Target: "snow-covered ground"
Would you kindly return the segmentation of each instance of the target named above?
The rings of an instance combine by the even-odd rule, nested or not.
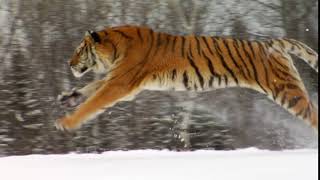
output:
[[[29,180],[62,180],[66,179],[87,180],[178,180],[242,180],[318,180],[318,150],[301,150],[271,151],[261,150],[251,148],[247,149],[230,151],[207,151],[179,152],[148,150],[107,152],[101,154],[78,154],[56,155],[43,155],[13,156],[0,158],[0,179],[5,180],[20,179]]]

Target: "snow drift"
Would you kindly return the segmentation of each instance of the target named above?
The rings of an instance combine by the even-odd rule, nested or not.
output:
[[[9,179],[56,180],[70,179],[85,180],[94,180],[96,179],[103,180],[168,180],[172,179],[177,180],[207,180],[205,179],[228,180],[242,179],[249,180],[275,180],[279,179],[284,180],[299,180],[303,179],[310,180],[314,180],[318,179],[318,150],[297,150],[275,151],[260,150],[251,148],[242,150],[228,151],[218,151],[208,150],[204,151],[184,152],[159,151],[155,150],[119,151],[106,152],[102,154],[77,154],[55,155],[41,155],[13,156],[0,158],[1,179],[5,180]]]

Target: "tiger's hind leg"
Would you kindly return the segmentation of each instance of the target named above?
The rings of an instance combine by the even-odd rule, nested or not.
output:
[[[317,131],[318,131],[318,107],[315,106],[310,99],[306,89],[300,76],[290,56],[286,54],[284,54],[284,58],[288,60],[289,65],[287,66],[291,68],[287,72],[289,77],[292,76],[285,82],[285,87],[282,93],[281,99],[276,99],[277,102],[286,109],[292,114],[301,119],[306,121],[308,123]]]
[[[274,86],[280,89],[283,88],[282,92],[279,92],[278,98],[274,99],[275,103],[276,102],[291,113],[292,114],[299,118],[304,120],[309,123],[314,128],[318,131],[318,116],[317,107],[314,106],[305,90],[304,86],[299,83],[291,82],[288,82],[284,83],[274,84]]]
[[[260,60],[265,62],[265,71],[262,67],[257,73],[258,79],[260,81],[244,81],[244,86],[245,86],[258,91],[267,95],[270,99],[274,101],[295,116],[305,121],[311,125],[318,132],[318,114],[317,107],[315,107],[309,97],[305,87],[298,72],[295,67],[290,56],[281,54],[281,55],[276,54],[272,54],[275,58],[269,58],[269,56],[266,56],[260,59]]]
[[[279,68],[273,68],[272,73],[273,78],[270,78],[271,82],[270,89],[273,95],[269,97],[288,111],[295,116],[305,121],[311,125],[318,132],[318,112],[317,107],[315,107],[308,95],[308,94],[301,78],[292,61],[291,57],[289,55],[285,55],[278,59],[280,62],[285,63],[288,69],[284,70],[284,69],[280,70]]]

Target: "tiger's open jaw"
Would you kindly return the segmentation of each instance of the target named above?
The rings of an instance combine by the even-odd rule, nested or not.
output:
[[[72,72],[75,77],[79,78],[83,76],[85,74],[90,71],[90,68],[85,67],[81,69],[81,71],[80,72],[71,67]]]

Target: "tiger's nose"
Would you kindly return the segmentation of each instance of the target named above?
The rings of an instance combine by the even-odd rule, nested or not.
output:
[[[77,63],[77,61],[73,59],[69,61],[69,66],[75,66]]]
[[[71,66],[74,66],[78,64],[79,60],[79,56],[78,55],[74,55],[69,62],[70,67]]]

